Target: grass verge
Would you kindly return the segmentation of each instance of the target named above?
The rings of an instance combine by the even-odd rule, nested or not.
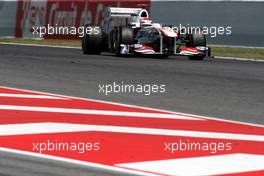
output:
[[[259,59],[264,60],[264,47],[263,49],[259,48],[247,48],[231,47],[213,46],[211,48],[212,55],[216,56],[233,57],[244,58],[255,59]]]

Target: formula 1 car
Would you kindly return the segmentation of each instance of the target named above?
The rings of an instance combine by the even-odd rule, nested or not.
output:
[[[92,32],[88,34],[86,33],[82,39],[82,50],[84,54],[99,54],[103,51],[114,53],[118,56],[133,55],[155,55],[161,57],[167,57],[170,55],[188,56],[190,59],[201,60],[210,55],[210,48],[206,47],[206,39],[204,35],[199,33],[189,34],[182,34],[173,27],[159,24],[160,23],[153,23],[149,16],[149,14],[147,10],[143,8],[123,8],[111,7],[105,12],[102,26],[94,25],[86,25],[85,28],[93,28]]]

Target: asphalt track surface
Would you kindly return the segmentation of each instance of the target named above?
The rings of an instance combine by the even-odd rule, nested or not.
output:
[[[202,61],[192,61],[185,58],[172,57],[168,59],[138,58],[131,57],[127,58],[120,58],[106,54],[99,56],[91,56],[83,55],[79,49],[70,49],[39,47],[24,46],[0,45],[0,82],[1,86],[7,86],[67,95],[88,98],[117,102],[188,113],[215,117],[258,124],[264,124],[264,62],[240,61],[235,61],[215,59],[209,59]],[[108,84],[113,84],[113,82],[123,82],[127,84],[158,84],[166,84],[166,93],[153,93],[148,96],[143,94],[129,93],[113,93],[106,96],[103,92],[99,93],[99,85]]]
[[[0,45],[0,85],[5,86],[74,96],[88,98],[124,103],[168,110],[186,113],[215,117],[225,119],[258,124],[264,124],[264,76],[264,62],[259,62],[230,60],[212,59],[207,59],[203,61],[191,61],[186,58],[172,57],[168,59],[148,58],[137,58],[133,57],[125,58],[121,58],[110,55],[106,53],[100,56],[83,56],[80,49],[71,49],[6,45]],[[53,162],[42,160],[35,161],[31,158],[26,158],[6,153],[0,153],[0,175],[24,175],[37,175],[87,175],[86,169],[81,167],[63,163]],[[114,93],[107,96],[98,92],[98,85],[122,82],[129,84],[166,84],[166,92],[152,94],[148,96],[142,94],[128,93]],[[26,168],[31,168],[32,173],[28,173]],[[37,165],[39,161],[41,164]]]
[[[60,162],[52,160],[32,157],[29,156],[19,155],[7,152],[0,152],[0,175],[3,176],[138,176],[134,174],[128,174],[124,172],[114,172],[110,169],[106,169],[103,171],[96,168],[84,166],[77,164],[70,163],[64,162]]]

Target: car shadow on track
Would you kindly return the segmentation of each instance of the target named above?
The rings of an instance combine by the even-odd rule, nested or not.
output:
[[[99,56],[105,56],[110,58],[113,59],[113,58],[126,60],[129,59],[147,60],[157,60],[172,61],[170,60],[176,61],[174,60],[189,62],[202,62],[207,61],[205,62],[212,61],[214,60],[211,58],[206,58],[203,60],[189,60],[188,57],[184,56],[172,56],[164,57],[152,55],[137,56],[133,55],[123,56],[117,56],[111,53],[103,53]]]

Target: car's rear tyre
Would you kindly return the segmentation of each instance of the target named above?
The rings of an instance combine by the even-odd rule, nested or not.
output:
[[[126,26],[122,26],[120,29],[120,38],[121,44],[129,45],[133,44],[134,40],[134,38],[133,29],[130,27]]]
[[[114,43],[116,39],[115,34],[115,30],[113,30],[109,33],[108,40],[108,51],[112,53],[116,50],[115,49]]]
[[[123,44],[126,45],[130,45],[134,43],[134,36],[133,29],[127,26],[122,26],[117,29],[116,28],[115,34],[115,38],[114,36],[115,40],[113,42],[113,47],[115,51],[115,54],[118,56],[122,55],[121,54],[121,46],[119,45]]]
[[[196,33],[194,34],[189,34],[188,42],[186,44],[187,47],[206,47],[206,38],[204,34]],[[205,54],[203,55],[199,55],[189,56],[189,59],[192,60],[203,60],[205,58]]]
[[[114,35],[113,46],[114,52],[116,56],[120,56],[121,52],[120,39],[119,29],[116,29],[115,33],[112,35]]]
[[[83,31],[86,31],[87,28],[91,28],[92,29],[91,33],[88,34],[85,32],[84,37],[82,39],[82,48],[83,54],[94,55],[92,54],[98,55],[102,52],[103,38],[102,30],[100,26],[94,25],[85,25],[85,30]]]

